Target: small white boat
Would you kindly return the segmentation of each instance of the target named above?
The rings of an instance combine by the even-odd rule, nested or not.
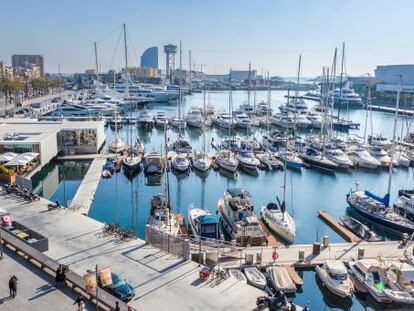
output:
[[[244,269],[244,272],[246,276],[248,282],[252,285],[260,289],[264,289],[265,288],[267,283],[266,278],[262,272],[261,273],[257,267],[249,267]]]
[[[279,160],[270,152],[260,152],[255,154],[256,157],[262,164],[267,170],[271,170],[280,168],[284,168],[284,167],[283,163]]]
[[[189,111],[185,119],[188,127],[201,128],[203,127],[204,120],[201,110],[196,108]]]
[[[200,152],[195,152],[192,158],[192,166],[196,169],[200,171],[204,172],[208,171],[211,167],[211,160],[206,153]]]
[[[144,110],[138,113],[137,122],[139,126],[144,127],[148,127],[152,126],[154,121],[152,115],[146,110]]]
[[[269,228],[273,232],[281,237],[289,243],[293,245],[296,235],[296,227],[295,222],[291,215],[286,211],[282,209],[286,208],[284,206],[280,206],[275,203],[270,203],[261,208],[261,215],[264,222]]]
[[[243,283],[247,283],[247,280],[245,276],[240,270],[236,269],[229,269],[229,271],[228,272],[230,277],[235,279]]]
[[[102,177],[104,178],[108,178],[112,176],[111,172],[108,170],[104,169],[102,172]]]
[[[113,140],[109,143],[109,150],[115,153],[119,153],[125,150],[127,146],[123,140],[120,137],[116,136],[115,136]]]
[[[180,117],[178,116],[172,116],[174,117],[170,118],[169,122],[171,126],[177,129],[181,129],[181,130],[185,129],[186,125],[186,121]]]
[[[168,124],[168,120],[165,112],[161,111],[160,111],[158,112],[157,112],[154,118],[154,119],[155,126],[162,128],[163,128]]]
[[[226,170],[234,173],[236,171],[239,164],[239,160],[236,157],[231,151],[224,150],[219,152],[216,156],[216,161],[217,165]]]
[[[184,172],[188,171],[190,164],[190,162],[185,154],[177,154],[176,156],[172,158],[171,163],[173,168],[178,171],[180,172]]]
[[[321,280],[324,286],[326,286],[331,292],[340,297],[343,298],[351,297],[353,293],[353,284],[349,276],[346,268],[342,261],[336,260],[328,260],[321,266],[316,266],[315,270],[318,276]]]
[[[295,293],[296,291],[296,287],[292,280],[291,279],[286,269],[286,268],[278,266],[274,266],[272,267],[268,267],[266,271],[270,281],[274,288],[283,292],[284,293]]]
[[[239,161],[240,166],[251,170],[256,170],[259,165],[260,165],[260,161],[255,157],[253,152],[245,150],[239,151],[237,158]]]

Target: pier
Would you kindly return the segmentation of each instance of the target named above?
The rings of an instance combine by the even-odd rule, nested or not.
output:
[[[274,235],[272,234],[268,228],[264,223],[263,220],[259,220],[260,223],[263,231],[265,233],[267,242],[267,245],[273,247],[277,247],[283,245],[283,243],[282,243],[276,239]]]
[[[396,108],[395,107],[391,107],[375,105],[370,105],[366,107],[368,108],[367,109],[384,112],[390,113],[394,113],[396,112]],[[397,114],[402,115],[414,116],[414,110],[404,109],[400,109],[399,107],[398,112],[399,113]]]
[[[331,227],[343,238],[347,241],[350,242],[359,242],[361,239],[349,230],[343,226],[339,223],[338,223],[336,219],[325,211],[321,210],[318,211],[318,216],[321,218]]]
[[[69,206],[70,209],[75,210],[80,213],[87,215],[92,204],[96,190],[98,186],[102,172],[102,168],[105,163],[107,159],[106,156],[101,156],[95,158],[92,162],[77,191]]]

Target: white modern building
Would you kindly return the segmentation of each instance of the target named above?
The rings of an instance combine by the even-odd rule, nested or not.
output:
[[[43,166],[59,154],[83,154],[98,153],[105,141],[104,121],[69,121],[51,122],[35,121],[32,119],[5,119],[0,121],[0,154],[11,152],[18,154],[29,152],[40,153],[40,166]]]

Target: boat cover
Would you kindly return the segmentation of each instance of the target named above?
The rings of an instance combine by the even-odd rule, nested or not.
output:
[[[365,194],[370,197],[380,202],[386,206],[384,207],[389,207],[389,205],[390,195],[388,193],[382,198],[368,191],[365,191]]]

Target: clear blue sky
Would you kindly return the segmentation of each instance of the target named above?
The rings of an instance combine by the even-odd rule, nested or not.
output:
[[[146,47],[182,41],[184,50],[184,66],[188,66],[188,49],[192,50],[193,57],[198,64],[206,64],[205,71],[209,73],[225,73],[231,67],[235,69],[246,69],[250,61],[254,69],[268,69],[272,75],[295,76],[299,52],[303,55],[303,76],[320,75],[322,66],[331,64],[334,47],[341,47],[341,42],[345,40],[347,47],[347,73],[357,75],[373,71],[376,65],[414,63],[414,1],[408,0],[168,0],[2,0],[0,24],[0,58],[10,63],[12,53],[44,54],[47,72],[56,72],[60,63],[62,72],[82,71],[94,66],[92,51],[93,40],[98,42],[101,69],[106,70],[110,67],[122,24],[126,23],[130,34],[129,55],[132,64],[137,65],[141,54]],[[122,52],[120,45],[112,67],[118,68],[122,66]],[[163,69],[165,60],[161,53],[159,61]]]

